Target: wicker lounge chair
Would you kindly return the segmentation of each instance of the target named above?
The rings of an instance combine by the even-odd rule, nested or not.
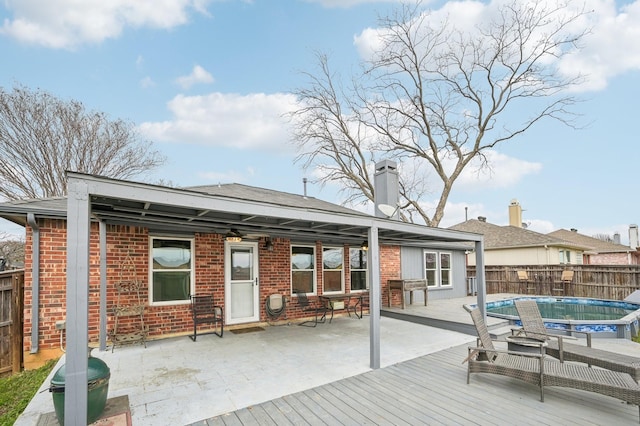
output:
[[[540,353],[525,353],[497,350],[494,345],[480,311],[476,309],[467,309],[470,313],[478,334],[478,347],[469,347],[469,355],[465,361],[468,362],[467,384],[469,384],[471,373],[488,373],[502,375],[536,385],[540,387],[540,400],[544,403],[544,388],[548,386],[564,387],[594,392],[613,397],[632,404],[640,406],[640,386],[629,374],[601,369],[590,368],[578,364],[562,363],[546,357],[542,343]]]
[[[564,336],[548,333],[536,302],[532,300],[516,300],[515,304],[522,323],[522,328],[520,332],[524,332],[525,336],[547,342],[546,353],[562,362],[567,361],[581,362],[610,370],[622,372],[630,374],[636,382],[640,382],[640,358],[608,351],[591,347],[591,334],[582,332],[575,332],[587,335],[587,345],[568,343],[564,340],[571,339],[576,339],[571,336]]]

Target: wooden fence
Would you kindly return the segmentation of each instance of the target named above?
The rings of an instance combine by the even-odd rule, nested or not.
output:
[[[21,371],[22,367],[23,321],[23,304],[24,270],[12,270],[8,271],[0,272],[0,376],[15,373]]]
[[[537,290],[536,293],[543,295],[552,295],[552,288],[561,281],[562,272],[567,269],[575,271],[572,281],[564,287],[564,295],[572,297],[584,297],[615,300],[622,300],[636,290],[640,290],[640,265],[529,265],[513,266],[485,266],[485,273],[487,294],[504,293],[527,294],[532,283]],[[467,277],[476,277],[475,266],[468,266],[467,271]],[[518,278],[518,271],[527,271],[528,280],[522,280]]]

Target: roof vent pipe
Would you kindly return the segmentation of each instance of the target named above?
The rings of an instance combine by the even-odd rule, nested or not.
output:
[[[303,177],[303,192],[305,200],[307,197],[307,178],[305,177]]]
[[[31,344],[30,353],[33,354],[38,352],[39,348],[39,301],[40,279],[39,273],[40,255],[40,229],[33,213],[27,213],[27,221],[32,230],[32,296],[31,321],[32,325],[31,330]]]

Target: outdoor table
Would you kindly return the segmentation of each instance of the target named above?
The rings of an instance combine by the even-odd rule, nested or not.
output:
[[[424,291],[424,305],[427,306],[428,298],[428,287],[426,279],[403,279],[399,280],[388,280],[388,291],[389,307],[391,307],[392,297],[392,290],[401,290],[401,306],[403,310],[405,307],[405,291],[409,291],[410,295],[410,304],[413,304],[413,291],[420,290]]]
[[[363,296],[367,293],[363,292],[359,292],[357,293],[347,293],[325,294],[318,296],[320,300],[325,302],[327,306],[331,311],[331,317],[329,322],[331,323],[334,313],[335,307],[339,305],[336,302],[342,301],[344,303],[343,307],[337,309],[346,309],[350,317],[351,315],[350,309],[353,308],[354,313],[357,318],[361,319],[363,315]],[[350,301],[352,298],[357,299],[355,304],[352,308],[350,305]],[[358,315],[357,310],[358,305],[360,308],[360,315]]]

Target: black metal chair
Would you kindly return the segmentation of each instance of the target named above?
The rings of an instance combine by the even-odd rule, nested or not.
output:
[[[223,307],[215,305],[213,296],[209,295],[197,295],[195,296],[191,296],[191,309],[193,321],[193,335],[188,336],[195,342],[198,335],[215,334],[220,337],[223,337],[224,325]],[[198,326],[202,324],[214,324],[214,330],[198,333]]]
[[[330,309],[325,306],[311,302],[307,296],[306,293],[298,291],[299,292],[295,292],[298,304],[298,308],[303,312],[309,313],[312,312],[314,313],[314,319],[305,321],[297,324],[301,326],[315,327],[319,322],[323,324],[326,320],[326,316]]]

